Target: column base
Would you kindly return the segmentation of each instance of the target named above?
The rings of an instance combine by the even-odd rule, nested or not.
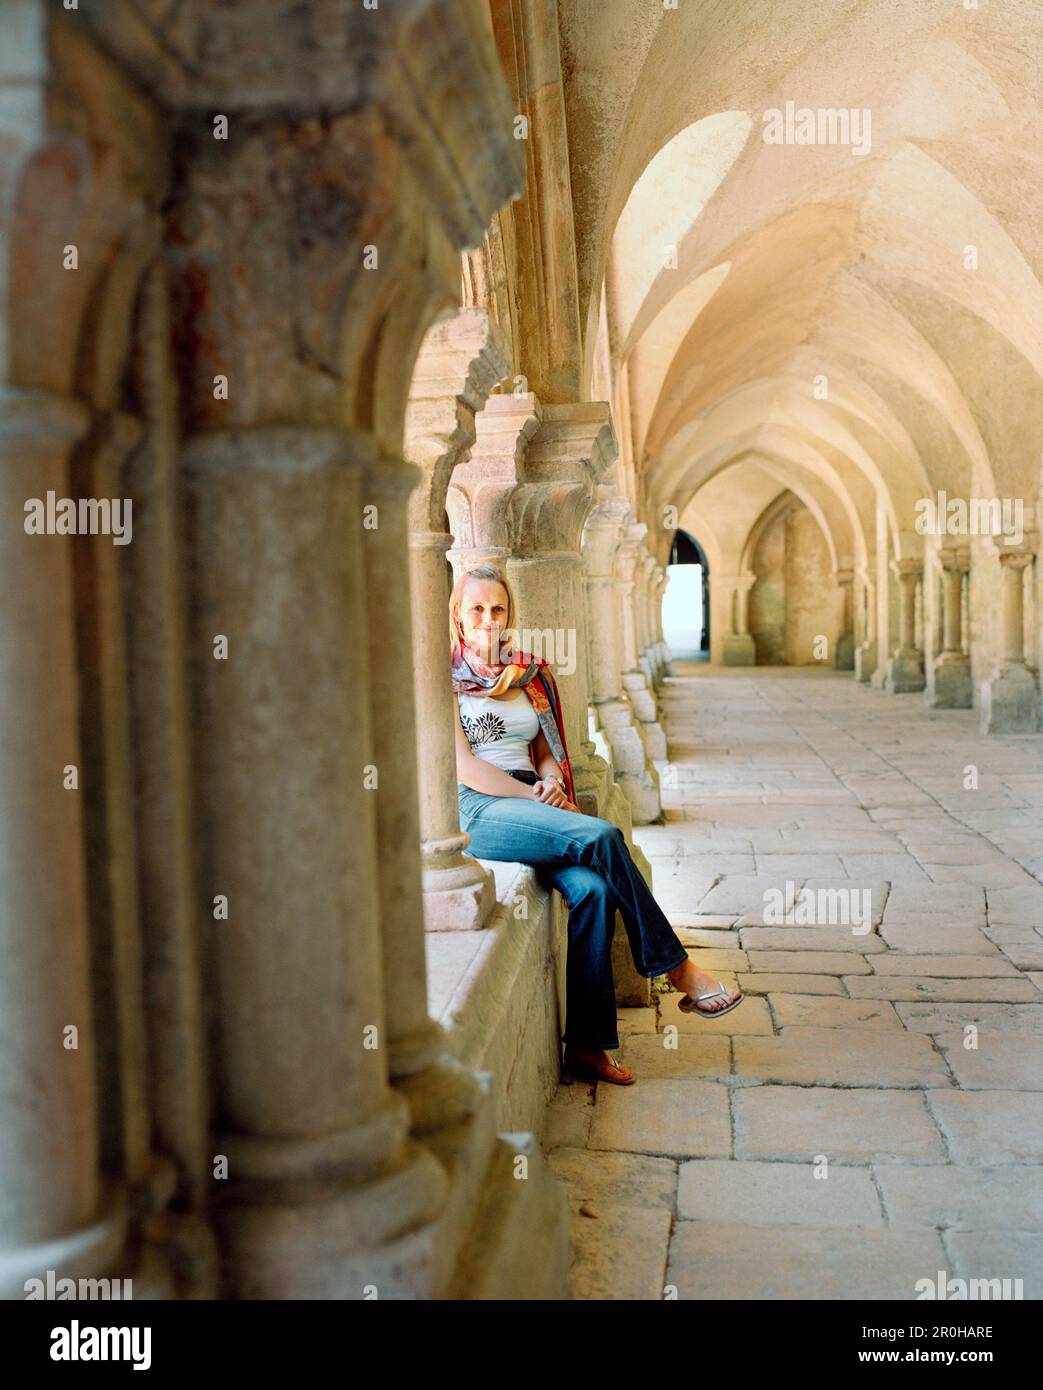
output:
[[[473,931],[483,927],[495,903],[495,885],[493,876],[472,857],[458,851],[465,849],[470,840],[462,831],[452,842],[454,853],[450,856],[432,854],[428,844],[422,844],[422,896],[425,931]]]
[[[1040,718],[1039,695],[1035,676],[1021,663],[1010,663],[996,669],[990,677],[981,687],[981,708],[980,731],[985,734],[1014,733],[1030,733],[1038,731]]]
[[[436,1277],[438,1222],[449,1192],[445,1171],[427,1148],[407,1140],[397,1167],[368,1182],[331,1190],[326,1184],[323,1200],[305,1199],[277,1204],[270,1196],[253,1206],[230,1201],[216,1218],[229,1279],[229,1296],[236,1299],[364,1300],[372,1288],[380,1299],[412,1299],[437,1297]]]
[[[833,665],[835,670],[855,670],[855,656],[853,636],[849,634],[841,634],[838,638],[835,648]]]
[[[942,652],[927,675],[927,706],[934,708],[971,708],[973,704],[973,687],[969,659],[960,652]]]
[[[883,682],[883,689],[889,693],[911,693],[924,691],[926,683],[923,665],[923,653],[915,648],[897,649],[888,661]]]
[[[654,767],[650,765],[643,735],[644,731],[634,719],[632,708],[627,700],[604,701],[595,707],[597,720],[610,746],[615,779],[630,804],[632,823],[647,824],[657,821],[662,811],[658,775]]]
[[[862,683],[868,683],[877,667],[877,644],[875,640],[862,643],[854,652],[854,668],[856,680]]]
[[[754,641],[750,634],[734,635],[726,636],[723,643],[722,660],[725,666],[752,666],[756,664],[756,655]]]
[[[655,697],[649,686],[644,672],[638,670],[623,672],[622,679],[623,689],[633,708],[636,717],[644,723],[654,722],[657,718],[658,711]]]

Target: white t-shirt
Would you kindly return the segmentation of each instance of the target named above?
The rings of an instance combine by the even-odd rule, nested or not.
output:
[[[514,699],[498,699],[461,692],[457,694],[461,724],[473,754],[504,769],[529,769],[535,771],[529,752],[529,744],[539,731],[538,716],[523,689]]]

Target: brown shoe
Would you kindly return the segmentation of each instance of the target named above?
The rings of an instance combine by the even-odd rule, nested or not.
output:
[[[563,1065],[562,1081],[567,1084],[574,1080],[603,1081],[618,1085],[632,1085],[638,1079],[634,1073],[616,1063],[612,1058],[598,1065],[583,1061],[573,1060],[566,1054]]]

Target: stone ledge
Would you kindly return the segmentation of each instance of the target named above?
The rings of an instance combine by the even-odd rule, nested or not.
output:
[[[491,1072],[496,1099],[497,1131],[530,1131],[539,1137],[544,1127],[546,1106],[558,1087],[560,1071],[560,1039],[564,1018],[566,910],[560,895],[539,885],[533,867],[519,863],[479,860],[495,877],[497,902],[485,927],[477,931],[428,933],[425,940],[430,1014],[444,1026],[452,1054],[471,1069]],[[526,902],[526,916],[515,917],[516,903]]]

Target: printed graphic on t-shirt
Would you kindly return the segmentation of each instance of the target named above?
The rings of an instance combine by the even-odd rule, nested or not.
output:
[[[461,725],[472,751],[477,745],[498,741],[506,735],[506,724],[498,714],[487,712],[475,719],[465,715],[461,710]]]

